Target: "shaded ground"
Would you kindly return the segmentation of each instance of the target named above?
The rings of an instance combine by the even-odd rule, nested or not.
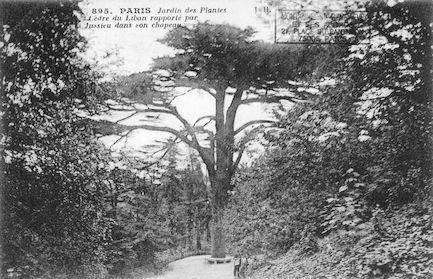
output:
[[[156,275],[148,279],[233,279],[233,263],[217,264],[207,264],[206,258],[211,257],[208,255],[202,255],[200,256],[194,256],[179,260],[174,262],[169,265],[169,270],[160,275]]]

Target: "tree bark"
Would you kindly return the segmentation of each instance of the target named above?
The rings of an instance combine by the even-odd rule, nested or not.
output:
[[[215,168],[213,172],[208,172],[211,184],[212,217],[211,224],[212,246],[212,257],[223,258],[226,256],[224,232],[223,227],[223,212],[228,200],[228,191],[231,190],[230,186],[230,182],[233,174],[232,170],[234,149],[234,122],[236,114],[244,89],[241,85],[236,92],[226,114],[224,112],[225,95],[226,85],[217,85],[215,123],[216,127],[215,142],[216,147],[215,158]]]
[[[217,258],[224,258],[226,254],[225,247],[225,242],[223,230],[222,219],[222,212],[216,210],[213,212],[212,221],[211,232],[212,244],[212,248],[211,253],[212,257]]]
[[[212,257],[219,258],[224,258],[226,255],[225,244],[225,240],[223,226],[223,213],[227,200],[227,193],[229,174],[225,171],[218,171],[216,177],[211,177],[212,201],[212,207],[211,230],[211,239],[212,247],[211,251]]]

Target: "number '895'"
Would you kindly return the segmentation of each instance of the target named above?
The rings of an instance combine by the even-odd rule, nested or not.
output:
[[[92,10],[92,14],[107,14],[109,13],[109,9],[107,8],[93,8]]]

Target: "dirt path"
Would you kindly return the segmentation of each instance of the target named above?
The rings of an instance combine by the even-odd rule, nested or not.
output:
[[[180,260],[174,262],[169,265],[169,270],[163,274],[159,275],[149,278],[150,279],[233,279],[233,263],[217,264],[207,264],[206,258],[210,256],[208,255],[200,256],[194,256],[190,257]]]

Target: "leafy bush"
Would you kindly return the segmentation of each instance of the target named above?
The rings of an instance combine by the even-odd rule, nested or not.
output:
[[[240,175],[241,179],[237,184],[225,213],[225,227],[227,234],[227,241],[233,253],[252,254],[250,255],[268,253],[275,254],[285,252],[295,243],[307,236],[308,232],[315,234],[318,217],[318,206],[323,198],[321,194],[304,188],[295,181],[289,182],[292,180],[282,181],[277,178],[274,164],[278,164],[280,156],[267,158],[263,157],[258,164]]]
[[[410,204],[401,208],[385,211],[379,209],[375,211],[371,221],[374,229],[370,231],[370,234],[359,241],[352,261],[359,278],[370,276],[389,278],[431,278],[433,275],[433,219],[430,212],[421,206],[413,204]]]
[[[325,234],[333,230],[347,229],[345,230],[355,229],[356,227],[369,219],[370,211],[364,198],[365,187],[364,183],[359,182],[359,174],[351,168],[346,171],[346,177],[344,185],[339,188],[338,194],[331,197],[326,200],[326,204],[321,212],[321,216],[324,221],[321,225],[323,229],[322,233]]]

